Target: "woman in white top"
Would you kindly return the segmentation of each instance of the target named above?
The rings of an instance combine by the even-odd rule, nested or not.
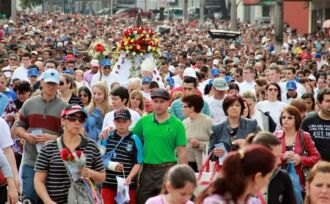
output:
[[[267,100],[258,102],[256,106],[256,109],[261,111],[264,113],[269,112],[270,115],[276,124],[280,123],[279,122],[280,114],[284,107],[286,107],[286,104],[282,102],[281,101],[281,91],[280,87],[277,83],[271,82],[273,83],[269,83],[266,87],[266,90]]]

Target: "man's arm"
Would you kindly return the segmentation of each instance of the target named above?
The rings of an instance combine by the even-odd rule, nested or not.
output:
[[[181,164],[187,164],[188,162],[187,155],[187,151],[186,146],[178,146],[177,148],[177,152],[180,165]]]
[[[9,147],[8,145],[8,147],[6,147],[2,149],[4,154],[5,155],[8,162],[10,166],[14,176],[15,182],[15,184],[18,191],[20,189],[20,185],[18,172],[16,164],[16,161],[13,150],[10,145]]]

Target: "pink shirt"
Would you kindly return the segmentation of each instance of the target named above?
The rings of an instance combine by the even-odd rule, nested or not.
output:
[[[159,195],[148,199],[146,203],[144,204],[169,204],[165,199],[164,195]],[[191,201],[187,201],[186,204],[195,204]]]

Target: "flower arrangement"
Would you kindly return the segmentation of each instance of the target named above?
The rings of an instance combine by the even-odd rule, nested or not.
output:
[[[69,170],[73,180],[76,181],[81,177],[80,170],[85,167],[86,163],[86,158],[83,152],[80,150],[79,149],[74,152],[72,152],[67,148],[63,148],[60,153],[62,159],[65,163],[67,165],[68,169]]]
[[[111,49],[108,43],[101,39],[98,39],[96,40],[90,44],[90,46],[88,50],[88,54],[94,59],[99,59],[97,60],[102,61],[105,57],[106,56],[110,54]]]
[[[155,32],[151,29],[135,26],[136,27],[126,29],[123,33],[121,41],[118,44],[118,51],[123,51],[133,56],[137,55],[141,55],[142,56],[145,54],[152,53],[154,56],[156,58],[160,56],[159,41],[155,36]]]

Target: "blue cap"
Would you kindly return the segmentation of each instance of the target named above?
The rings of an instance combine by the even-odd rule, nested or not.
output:
[[[216,76],[220,75],[220,70],[216,68],[212,68],[214,69],[211,69],[211,74],[212,76]]]
[[[103,67],[107,66],[111,66],[111,61],[108,59],[104,59],[103,61],[102,59],[101,66]]]
[[[62,72],[66,74],[70,74],[74,75],[75,71],[74,73],[74,70],[67,68]]]
[[[48,82],[52,82],[58,84],[59,84],[60,80],[60,76],[57,70],[53,69],[50,69],[46,70],[44,73],[43,71],[42,77],[41,77],[43,81],[47,83]]]
[[[142,78],[142,83],[150,83],[152,80],[152,78],[147,76],[146,76]]]
[[[321,54],[320,53],[316,53],[314,57],[317,58],[321,58]]]
[[[288,81],[286,84],[286,89],[289,90],[296,90],[297,88],[296,82],[294,81]]]
[[[174,86],[174,79],[172,77],[168,77],[166,80],[169,86],[172,86],[170,87]]]
[[[225,76],[224,78],[227,83],[234,81],[235,81],[233,77],[229,75],[230,76]]]
[[[39,72],[37,68],[31,68],[29,69],[28,70],[28,77],[34,77],[32,76],[37,77],[39,74]]]

